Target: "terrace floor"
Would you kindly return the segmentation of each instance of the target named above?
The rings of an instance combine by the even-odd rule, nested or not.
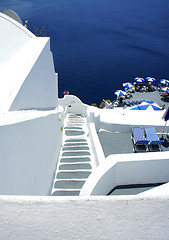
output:
[[[132,100],[141,99],[148,100],[146,99],[153,101],[158,104],[158,105],[162,107],[164,104],[166,109],[169,105],[169,101],[168,103],[161,95],[160,97],[160,93],[157,89],[156,91],[150,92],[139,92],[135,91],[137,92],[130,94],[133,96],[128,100]]]
[[[99,139],[105,156],[106,157],[112,154],[133,153],[133,143],[131,137],[131,133],[119,133],[104,131],[100,131],[98,134]],[[162,151],[169,151],[169,141],[166,141],[166,139],[162,145]],[[158,148],[154,148],[153,151],[159,151],[159,149]],[[161,135],[159,135],[159,138],[161,138]],[[144,151],[146,150],[142,149],[140,150]]]

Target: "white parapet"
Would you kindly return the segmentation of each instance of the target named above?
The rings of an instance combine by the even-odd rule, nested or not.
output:
[[[151,152],[147,153],[141,153],[133,154],[135,153],[127,154],[118,154],[110,155],[106,158],[104,163],[100,164],[92,173],[84,185],[82,189],[80,194],[81,196],[100,195],[107,195],[111,190],[117,186],[123,185],[138,184],[144,184],[169,182],[169,174],[168,176],[169,168],[169,156],[168,152]],[[159,194],[160,197],[160,191]]]
[[[76,197],[41,197],[1,196],[0,199],[1,212],[0,217],[0,224],[1,228],[0,235],[0,239],[6,240],[13,239],[17,240],[24,239],[36,239],[34,240],[45,239],[51,240],[55,239],[59,240],[64,239],[68,240],[72,239],[79,240],[96,240],[100,239],[127,240],[136,239],[161,240],[168,240],[169,232],[168,224],[169,226],[169,210],[168,205],[169,199],[169,195],[162,198],[143,198],[127,196],[114,197],[92,197],[88,198]]]

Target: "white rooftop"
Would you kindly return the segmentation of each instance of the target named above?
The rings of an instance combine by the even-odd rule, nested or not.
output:
[[[51,105],[55,106],[56,99],[54,95],[52,104],[50,98],[50,97],[44,95],[48,95],[48,89],[50,85],[47,82],[51,81],[51,77],[53,86],[52,89],[56,90],[56,77],[53,66],[52,67],[53,61],[52,56],[50,50],[50,41],[48,37],[37,37],[33,34],[25,27],[11,18],[0,12],[0,25],[1,33],[0,44],[1,48],[0,55],[0,113],[9,111],[18,93],[22,86],[23,91],[19,97],[19,101],[15,102],[15,107],[11,109],[16,111],[16,108],[37,108],[35,107],[44,108],[46,104],[48,108]],[[25,99],[30,99],[26,107],[26,103]],[[28,78],[32,80],[27,83],[25,82]],[[51,92],[50,91],[50,96],[53,96]],[[33,100],[31,101],[30,94]],[[46,85],[43,82],[46,81]],[[24,82],[24,89],[23,87]]]
[[[19,23],[14,20],[6,15],[2,13],[0,13],[0,25],[1,33],[0,44],[1,48],[0,55],[0,69],[6,64],[10,61],[9,60],[13,58],[18,51],[20,51],[25,45],[27,43],[33,38],[36,37],[31,32]]]

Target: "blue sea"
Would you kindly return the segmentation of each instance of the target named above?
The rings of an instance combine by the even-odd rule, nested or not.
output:
[[[103,98],[112,100],[116,97],[114,93],[116,89],[123,89],[122,84],[127,81],[133,82],[135,77],[145,77],[150,76],[156,78],[158,81],[163,78],[169,79],[169,0],[64,0],[0,0],[0,11],[2,12],[7,8],[14,10],[20,17],[24,21],[29,19],[28,29],[34,32],[35,28],[46,27],[46,35],[51,38],[51,49],[54,59],[55,69],[59,74],[59,97],[63,97],[63,91],[67,90],[72,94],[78,96],[83,102],[88,104],[95,103],[99,104]]]

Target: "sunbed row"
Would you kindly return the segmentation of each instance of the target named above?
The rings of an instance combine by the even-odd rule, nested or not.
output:
[[[163,140],[160,140],[157,135],[156,130],[153,128],[149,128],[136,127],[132,128],[132,138],[134,146],[134,151],[137,152],[139,151],[139,147],[144,147],[145,149],[145,151],[153,151],[154,146],[160,150],[160,151],[162,150],[161,145],[163,142]],[[143,150],[143,148],[140,149]]]
[[[128,106],[138,105],[145,101],[149,103],[153,103],[154,102],[147,99],[137,99],[133,100],[127,100],[123,102]]]

